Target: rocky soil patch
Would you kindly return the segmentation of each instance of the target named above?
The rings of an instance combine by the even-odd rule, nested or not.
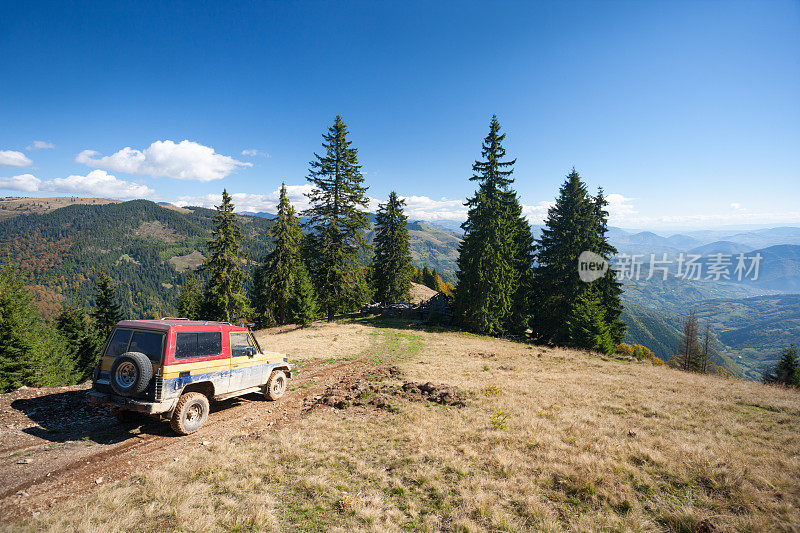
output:
[[[333,385],[326,388],[323,394],[305,399],[304,411],[309,411],[319,406],[328,406],[337,409],[345,409],[351,407],[364,407],[368,406],[392,412],[397,410],[391,401],[400,398],[412,401],[428,401],[442,405],[460,407],[465,405],[467,397],[456,387],[448,384],[420,383],[406,381],[401,384],[393,384],[379,381],[388,378],[398,379],[401,372],[393,366],[356,379],[344,379]]]

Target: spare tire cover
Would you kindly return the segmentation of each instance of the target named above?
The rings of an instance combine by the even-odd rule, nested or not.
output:
[[[132,396],[140,394],[146,390],[153,376],[152,365],[150,360],[145,354],[138,352],[127,352],[117,357],[112,365],[110,373],[110,384],[113,390],[118,394],[124,396]]]

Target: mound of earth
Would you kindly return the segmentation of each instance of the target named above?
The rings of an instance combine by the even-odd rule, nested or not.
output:
[[[409,301],[415,304],[419,304],[424,301],[426,301],[437,294],[438,292],[424,285],[416,283],[412,283],[410,291]]]
[[[441,405],[461,407],[465,405],[465,395],[456,387],[448,384],[418,383],[407,381],[400,385],[396,385],[374,381],[381,378],[395,378],[399,376],[399,370],[393,367],[369,376],[364,376],[356,380],[346,379],[326,388],[322,395],[305,399],[304,411],[309,411],[320,405],[332,407],[336,409],[344,409],[355,406],[369,406],[390,411],[397,411],[391,403],[390,398],[402,398],[412,401],[430,401]]]

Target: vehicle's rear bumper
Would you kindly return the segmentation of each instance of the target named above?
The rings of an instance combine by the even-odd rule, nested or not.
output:
[[[173,398],[159,402],[140,400],[94,391],[90,391],[87,395],[87,402],[91,405],[105,405],[114,406],[146,414],[158,414],[167,412],[172,410],[178,398]]]

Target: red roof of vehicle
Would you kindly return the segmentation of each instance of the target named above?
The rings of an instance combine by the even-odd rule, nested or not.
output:
[[[225,326],[230,328],[243,329],[247,329],[242,326],[238,326],[223,322],[195,320],[169,319],[153,319],[149,320],[124,320],[117,323],[117,327],[136,327],[163,331],[167,331],[173,327],[190,326],[194,327],[201,326]]]

